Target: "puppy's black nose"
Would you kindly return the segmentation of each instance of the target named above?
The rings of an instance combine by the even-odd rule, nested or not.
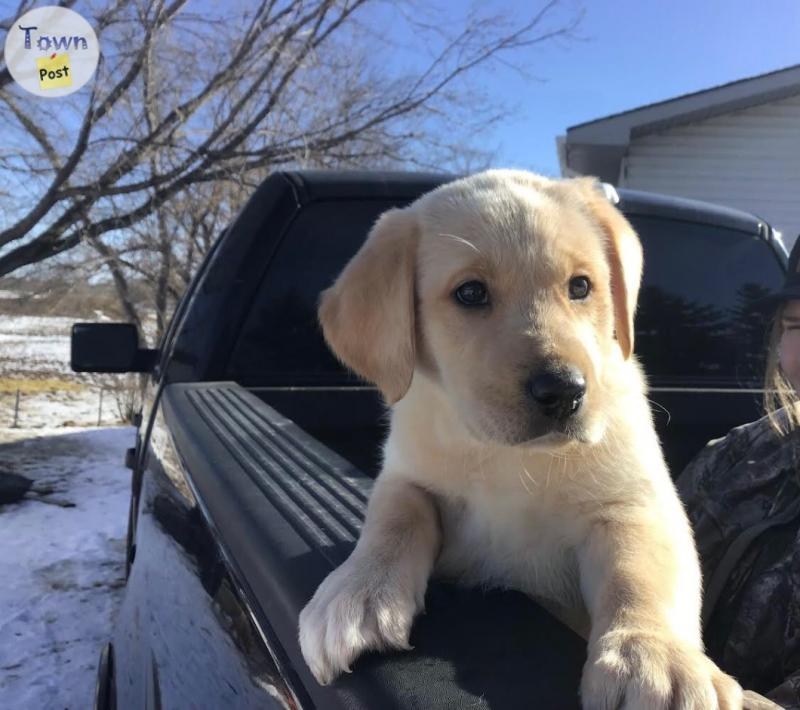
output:
[[[574,368],[569,368],[564,370],[552,371],[544,371],[537,374],[528,382],[528,392],[537,403],[544,414],[549,417],[560,419],[565,419],[577,412],[581,405],[586,391],[586,385],[585,380],[581,372]]]

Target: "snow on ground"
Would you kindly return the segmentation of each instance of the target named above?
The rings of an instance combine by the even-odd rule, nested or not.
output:
[[[114,425],[120,423],[120,416],[112,391],[106,390],[103,395],[102,410],[100,410],[100,388],[96,386],[75,390],[59,390],[36,392],[21,392],[18,416],[18,427],[28,429],[85,426],[96,426],[98,422],[98,415],[101,414],[100,423],[104,425]],[[0,392],[0,427],[12,428],[16,396],[14,392]]]
[[[0,505],[0,662],[0,709],[25,710],[36,708],[79,710],[92,706],[97,663],[101,647],[109,637],[124,581],[124,549],[131,474],[122,464],[125,450],[135,442],[133,428],[78,429],[97,424],[100,389],[112,387],[116,380],[107,376],[77,375],[69,369],[69,336],[74,318],[0,315],[0,473],[16,473],[34,480],[34,487],[51,491],[37,499],[30,497],[17,504]],[[101,421],[106,425],[119,423],[120,416],[114,392],[105,389]],[[18,428],[11,429],[19,390]]]
[[[0,469],[33,478],[35,487],[53,489],[51,494],[0,508],[0,621],[0,707],[9,710],[36,708],[79,710],[92,706],[97,661],[101,645],[108,640],[124,582],[124,548],[131,473],[122,464],[124,451],[133,442],[134,430],[129,427],[86,430],[0,430]]]

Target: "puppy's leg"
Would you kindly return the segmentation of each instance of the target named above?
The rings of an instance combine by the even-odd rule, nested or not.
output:
[[[348,559],[325,579],[300,616],[299,638],[302,652],[316,679],[322,684],[327,684],[343,671],[348,671],[352,661],[366,650],[406,649],[413,618],[423,606],[426,587],[439,548],[441,536],[437,511],[431,495],[414,485],[384,472],[378,478],[369,502],[365,525],[356,547]]]
[[[581,586],[592,621],[587,660],[581,686],[582,703],[586,710],[609,710],[620,707],[632,710],[731,710],[742,708],[742,691],[736,682],[717,668],[703,653],[698,621],[700,592],[696,553],[688,529],[681,521],[664,521],[658,510],[627,510],[616,515],[610,510],[593,524],[591,532],[579,552]]]

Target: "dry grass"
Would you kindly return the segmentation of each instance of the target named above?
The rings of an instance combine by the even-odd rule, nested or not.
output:
[[[22,378],[0,377],[0,393],[6,394],[20,392],[24,394],[49,392],[68,391],[81,391],[87,388],[86,384],[75,380],[56,378]]]

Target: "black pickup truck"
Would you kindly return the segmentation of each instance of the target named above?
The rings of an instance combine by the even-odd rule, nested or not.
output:
[[[326,348],[316,322],[316,300],[358,248],[378,215],[391,207],[403,206],[452,176],[390,173],[286,172],[269,176],[213,248],[185,295],[158,350],[139,349],[137,332],[129,325],[75,324],[73,331],[73,366],[76,370],[147,372],[148,390],[135,445],[127,454],[133,472],[127,553],[128,581],[113,636],[101,654],[96,701],[98,709],[267,708],[388,708],[578,708],[577,688],[585,655],[585,643],[529,599],[511,591],[466,589],[433,582],[412,633],[412,652],[362,657],[350,673],[326,688],[317,685],[303,661],[297,639],[297,616],[323,578],[349,554],[359,533],[384,431],[383,406],[376,391],[345,372]],[[655,420],[674,474],[707,440],[759,415],[761,359],[768,319],[760,299],[781,283],[787,255],[778,237],[762,220],[733,210],[641,192],[608,191],[641,235],[645,254],[645,272],[636,324],[636,351],[648,374]]]

